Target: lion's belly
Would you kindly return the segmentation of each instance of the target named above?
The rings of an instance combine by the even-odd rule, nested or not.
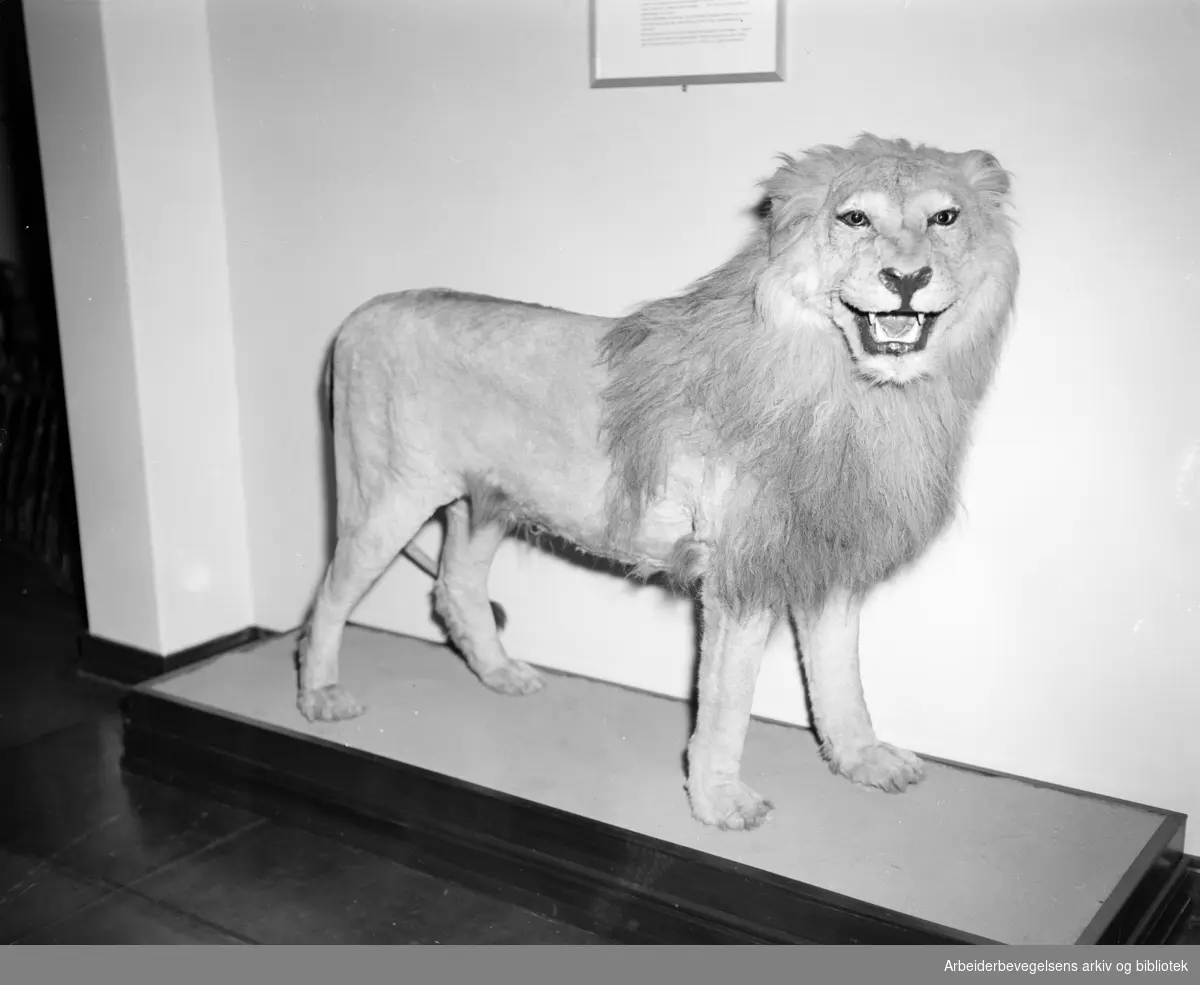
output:
[[[589,486],[588,510],[578,514],[561,513],[557,518],[556,531],[586,550],[635,567],[644,573],[686,567],[691,578],[707,571],[709,546],[716,537],[717,521],[729,486],[728,477],[698,457],[680,456],[672,465],[665,485],[647,506],[637,529],[628,540],[615,541],[610,537],[607,508],[612,478],[608,460],[597,464],[595,476]]]
[[[715,535],[715,521],[728,482],[697,458],[679,458],[670,471],[666,485],[648,505],[639,526],[631,538],[617,541],[610,537],[607,510],[612,479],[611,461],[599,454],[581,454],[577,447],[573,456],[547,469],[545,461],[511,461],[488,470],[488,480],[504,491],[513,508],[513,521],[555,535],[588,552],[649,572],[677,567],[684,547],[692,574],[701,574],[706,566],[707,546]]]

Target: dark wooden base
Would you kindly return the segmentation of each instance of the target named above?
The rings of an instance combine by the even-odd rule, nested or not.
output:
[[[125,767],[172,782],[193,785],[259,811],[328,829],[342,839],[410,863],[415,853],[442,874],[619,941],[649,943],[790,943],[879,944],[992,943],[986,939],[863,902],[767,872],[368,753],[187,702],[141,686],[125,697]],[[1079,943],[1166,943],[1189,909],[1188,858],[1182,854],[1184,818],[1170,814],[1099,913],[1104,926],[1092,925]]]

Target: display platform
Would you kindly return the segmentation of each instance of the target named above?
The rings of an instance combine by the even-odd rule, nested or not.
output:
[[[885,943],[1154,943],[1164,941],[1186,907],[1183,815],[928,759],[927,779],[899,796],[862,788],[828,773],[809,730],[755,719],[747,739],[742,776],[776,805],[769,823],[754,832],[718,832],[692,820],[684,791],[683,755],[692,720],[685,702],[553,672],[544,691],[519,699],[485,689],[452,650],[423,641],[353,626],[345,633],[341,680],[369,709],[363,717],[342,723],[308,724],[295,709],[294,635],[278,636],[144,683],[129,694],[125,706],[126,767],[333,819],[342,835],[367,840],[373,850],[404,855],[415,847],[461,873],[617,940],[670,942]]]

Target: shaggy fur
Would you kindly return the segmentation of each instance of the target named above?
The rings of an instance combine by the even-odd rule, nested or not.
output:
[[[300,639],[300,710],[314,721],[362,714],[363,707],[338,684],[338,650],[345,620],[366,590],[401,549],[432,573],[432,563],[408,542],[434,511],[447,505],[447,536],[433,597],[452,640],[484,683],[503,693],[528,694],[543,686],[537,671],[505,653],[486,592],[494,552],[511,528],[545,533],[645,574],[664,571],[681,583],[699,582],[703,613],[697,726],[688,748],[688,791],[695,817],[726,828],[749,829],[765,821],[771,805],[739,781],[740,760],[758,668],[771,625],[791,610],[823,752],[834,770],[858,782],[896,791],[921,778],[920,760],[875,738],[857,672],[859,614],[865,590],[920,554],[951,517],[972,415],[991,379],[1017,287],[1017,262],[1005,213],[1010,179],[989,153],[954,154],[866,135],[847,148],[820,147],[783,163],[767,182],[763,221],[742,251],[677,297],[652,302],[616,321],[482,296],[433,289],[382,296],[354,311],[337,333],[330,364],[338,495],[338,544]]]

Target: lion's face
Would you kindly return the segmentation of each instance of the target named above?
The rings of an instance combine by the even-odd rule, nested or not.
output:
[[[840,333],[860,376],[873,383],[903,384],[938,373],[955,347],[971,345],[987,319],[979,318],[1015,280],[1016,267],[1003,208],[1008,189],[1008,177],[991,156],[980,151],[954,154],[865,137],[848,150],[832,149],[786,164],[766,186],[773,192],[773,244],[783,244],[771,265],[781,264],[790,278],[790,292],[810,316]]]

